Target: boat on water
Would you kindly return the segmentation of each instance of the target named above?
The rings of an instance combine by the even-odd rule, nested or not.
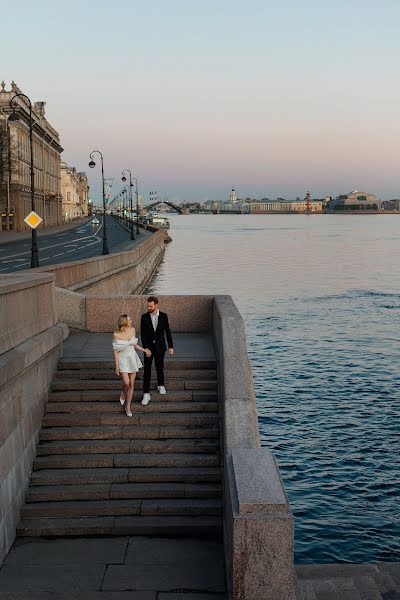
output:
[[[155,216],[153,213],[151,216],[146,217],[144,222],[147,224],[153,225],[160,228],[166,228],[166,229],[170,228],[170,223],[167,217],[165,217],[159,216],[156,212]]]

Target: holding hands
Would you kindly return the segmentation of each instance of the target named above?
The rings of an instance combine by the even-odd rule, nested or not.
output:
[[[144,352],[147,358],[150,358],[151,354],[152,354],[150,350],[147,348],[143,350],[145,351]]]

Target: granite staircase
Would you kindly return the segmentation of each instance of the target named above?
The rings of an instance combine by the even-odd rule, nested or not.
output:
[[[201,359],[167,359],[165,371],[167,394],[161,397],[156,391],[156,380],[152,380],[152,401],[146,406],[141,406],[142,380],[136,382],[136,396],[132,405],[133,418],[127,417],[119,402],[120,379],[115,375],[112,362],[105,360],[84,360],[67,358],[60,361],[49,396],[30,482],[17,531],[18,536],[139,535],[220,537],[222,530],[222,512],[219,421],[215,360]]]

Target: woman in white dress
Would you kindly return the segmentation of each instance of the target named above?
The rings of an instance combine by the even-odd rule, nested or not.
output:
[[[115,370],[117,375],[121,375],[123,388],[120,397],[120,401],[121,405],[125,405],[125,411],[128,417],[132,417],[131,406],[134,390],[134,385],[137,371],[143,366],[135,349],[144,352],[149,358],[151,355],[151,351],[138,345],[138,339],[136,336],[135,330],[132,326],[132,320],[128,315],[124,314],[119,317],[118,322],[118,329],[114,332],[112,344],[115,361]]]

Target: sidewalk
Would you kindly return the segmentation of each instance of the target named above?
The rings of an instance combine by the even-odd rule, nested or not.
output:
[[[45,227],[37,230],[38,237],[49,235],[57,234],[78,227],[87,223],[92,217],[86,217],[84,218],[75,220],[61,225]],[[0,231],[0,244],[4,244],[25,239],[31,239],[31,231],[15,232],[17,231]]]

